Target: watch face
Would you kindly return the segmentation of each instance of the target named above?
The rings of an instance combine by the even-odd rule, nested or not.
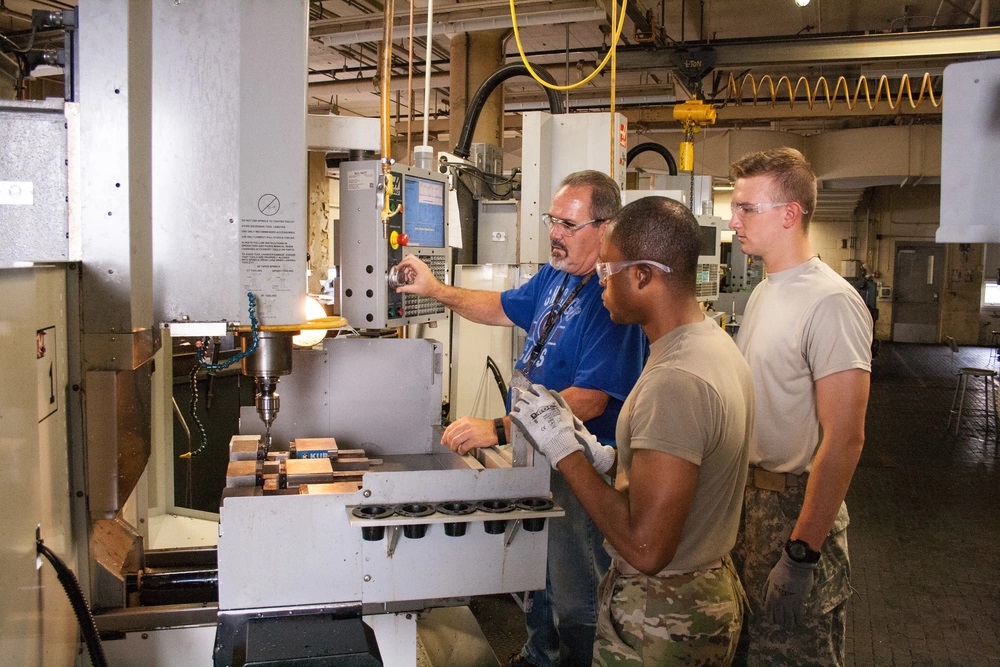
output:
[[[794,561],[800,563],[816,563],[819,559],[820,554],[811,550],[808,544],[801,540],[792,540],[787,543],[786,550],[790,558]]]

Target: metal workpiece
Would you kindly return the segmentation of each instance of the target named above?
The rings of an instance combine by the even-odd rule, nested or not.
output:
[[[256,460],[259,458],[260,436],[250,436],[238,435],[232,437],[230,443],[230,461],[235,461]]]

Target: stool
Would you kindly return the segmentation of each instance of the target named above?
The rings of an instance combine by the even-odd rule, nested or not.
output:
[[[991,331],[990,352],[989,363],[992,363],[998,359],[998,355],[1000,355],[1000,331],[993,330],[995,331]]]
[[[996,440],[997,436],[997,423],[996,390],[994,379],[997,375],[997,370],[973,367],[962,367],[957,370],[958,380],[949,416],[947,428],[949,428],[953,417],[955,417],[955,433],[958,434],[961,421],[967,384],[970,377],[983,377],[984,387],[985,419],[984,446],[988,443],[989,432],[992,419]],[[953,355],[957,355],[959,348],[954,338],[948,336],[947,340]]]

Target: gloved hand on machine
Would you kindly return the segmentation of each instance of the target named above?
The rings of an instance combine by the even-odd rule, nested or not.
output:
[[[520,428],[534,448],[546,457],[555,470],[563,458],[577,451],[583,451],[588,460],[599,473],[605,474],[613,467],[616,457],[615,448],[600,443],[574,415],[561,395],[539,384],[533,384],[521,391],[510,412],[511,422]]]

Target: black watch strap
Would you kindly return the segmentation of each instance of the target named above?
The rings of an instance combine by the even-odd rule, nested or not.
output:
[[[820,558],[820,552],[812,550],[808,543],[802,540],[787,540],[784,550],[792,560],[798,563],[809,564],[816,564]]]
[[[498,445],[504,445],[508,443],[505,431],[503,418],[495,418],[493,422],[498,442]]]

